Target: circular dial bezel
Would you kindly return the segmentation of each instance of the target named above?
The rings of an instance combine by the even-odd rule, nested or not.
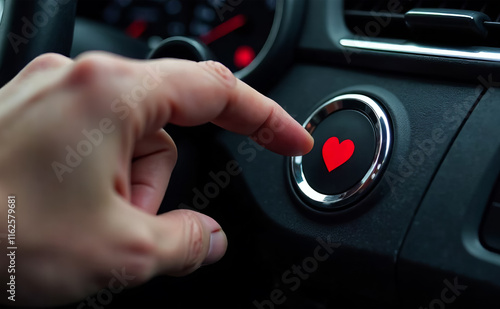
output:
[[[357,200],[371,189],[378,179],[380,174],[384,169],[389,157],[392,144],[392,139],[391,128],[388,116],[376,101],[362,94],[347,94],[339,96],[327,101],[315,110],[312,114],[305,122],[302,126],[311,134],[313,134],[318,125],[329,116],[334,113],[343,110],[355,110],[360,112],[367,116],[372,124],[374,129],[376,144],[375,156],[369,169],[362,179],[347,191],[339,194],[331,195],[320,193],[310,186],[305,175],[302,162],[303,156],[295,156],[290,159],[290,163],[292,181],[298,192],[311,206],[325,210],[334,210],[342,208],[351,203]]]

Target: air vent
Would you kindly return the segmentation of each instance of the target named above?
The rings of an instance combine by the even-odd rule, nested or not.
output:
[[[402,39],[410,41],[457,46],[479,46],[500,47],[500,1],[496,0],[344,0],[344,12],[346,24],[354,35],[371,38],[387,38]],[[470,24],[470,16],[475,16],[474,25]],[[422,18],[419,14],[426,12],[427,15]],[[481,31],[472,27],[481,27]],[[420,28],[424,23],[425,27]],[[483,35],[478,35],[480,31]]]

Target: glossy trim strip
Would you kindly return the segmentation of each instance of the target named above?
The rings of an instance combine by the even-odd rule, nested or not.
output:
[[[428,47],[410,43],[399,44],[395,43],[350,39],[341,39],[340,43],[343,47],[367,50],[401,53],[430,56],[435,56],[451,58],[486,61],[500,62],[500,49],[496,52],[497,49],[486,47],[476,50],[472,49],[469,51],[463,50],[432,47]]]
[[[406,13],[406,15],[425,16],[430,16],[449,17],[453,17],[474,20],[474,17],[469,15],[461,14],[457,14],[441,12],[431,12],[422,10],[414,9]]]

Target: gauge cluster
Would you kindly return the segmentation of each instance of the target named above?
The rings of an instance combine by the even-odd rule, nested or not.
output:
[[[255,0],[249,1],[239,0],[109,0],[107,1],[79,1],[78,10],[78,16],[105,24],[118,29],[128,36],[143,41],[152,49],[159,45],[162,40],[175,36],[184,36],[196,38],[208,46],[217,60],[222,62],[234,72],[241,70],[250,65],[263,48],[271,32],[275,19],[277,0]]]

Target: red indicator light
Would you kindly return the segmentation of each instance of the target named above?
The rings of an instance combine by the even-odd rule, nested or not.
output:
[[[323,146],[322,151],[323,159],[328,170],[330,172],[337,168],[349,160],[352,156],[354,152],[355,147],[354,143],[350,140],[346,140],[339,144],[339,139],[336,137],[332,137],[327,140]]]
[[[234,56],[234,63],[237,68],[242,69],[246,67],[252,63],[256,56],[255,52],[251,47],[247,46],[241,46],[236,49]]]
[[[147,27],[147,23],[145,21],[141,20],[137,20],[133,22],[126,28],[126,32],[130,37],[135,38],[139,38],[145,31]]]

